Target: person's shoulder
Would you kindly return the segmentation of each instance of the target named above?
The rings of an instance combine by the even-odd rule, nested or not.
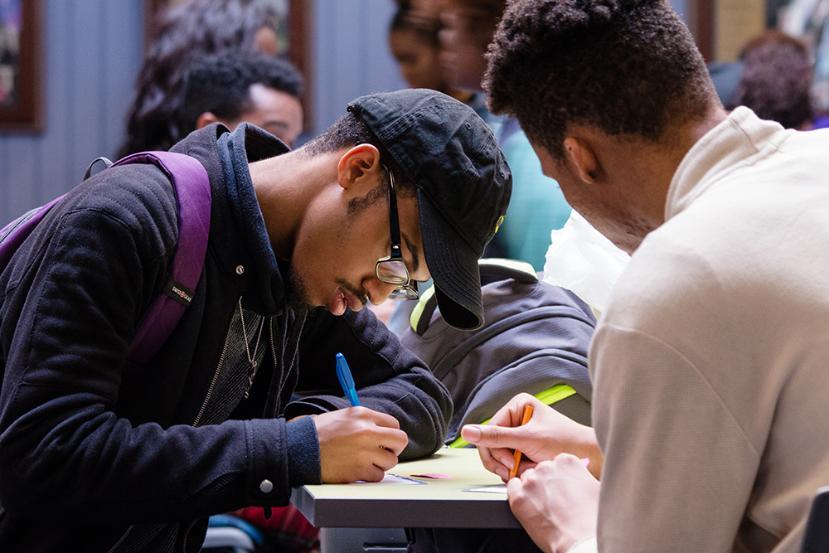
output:
[[[176,209],[176,196],[171,181],[159,167],[149,163],[138,163],[111,167],[93,177],[83,185],[85,193],[78,207],[102,211],[127,222],[148,217],[153,219],[175,217]]]
[[[635,252],[613,288],[610,300],[601,322],[654,334],[686,321],[691,312],[700,309],[707,302],[716,302],[725,295],[724,282],[728,270],[723,263],[724,255],[713,236],[702,236],[693,232],[696,224],[687,229],[682,221],[670,221],[658,229],[650,233]]]
[[[69,193],[61,209],[67,217],[65,224],[94,229],[101,240],[123,240],[128,234],[135,246],[154,255],[162,255],[173,248],[178,238],[178,213],[176,195],[171,182],[161,169],[149,162],[111,167],[100,172],[83,182]]]

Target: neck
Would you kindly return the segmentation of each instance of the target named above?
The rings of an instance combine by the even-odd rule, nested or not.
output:
[[[284,260],[291,258],[297,231],[313,198],[320,192],[325,185],[336,179],[336,163],[328,159],[335,156],[335,152],[312,156],[299,149],[285,154],[256,162],[250,164],[250,173],[254,189],[272,246],[278,258]]]
[[[652,230],[665,223],[665,212],[668,192],[674,175],[679,165],[692,147],[707,133],[726,118],[727,114],[718,103],[710,108],[703,117],[688,122],[673,130],[670,135],[661,139],[655,143],[637,144],[638,152],[629,152],[627,159],[632,160],[635,167],[629,167],[627,172],[628,176],[625,188],[636,192],[640,199],[633,204],[639,207],[639,219],[645,227]]]

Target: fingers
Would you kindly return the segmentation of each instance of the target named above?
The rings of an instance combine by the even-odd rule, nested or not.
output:
[[[525,405],[532,404],[536,410],[545,405],[531,395],[526,393],[519,393],[511,399],[500,409],[496,413],[492,418],[490,424],[501,426],[515,427],[521,424]]]
[[[393,453],[395,457],[399,456],[408,444],[408,436],[404,431],[400,430],[375,427],[372,438],[376,440],[378,447],[389,451]]]
[[[378,448],[378,452],[373,455],[373,465],[384,472],[389,470],[398,464],[398,456],[392,452],[386,449],[382,449]]]
[[[515,513],[525,499],[524,488],[524,483],[522,478],[512,478],[507,483],[507,491],[508,499],[511,510]]]
[[[350,417],[355,420],[363,420],[370,424],[365,428],[367,447],[375,445],[388,450],[399,456],[408,444],[408,435],[400,429],[399,421],[393,416],[363,407],[352,407],[344,410],[344,416]]]
[[[486,469],[495,474],[505,481],[508,479],[508,475],[510,468],[505,466],[492,456],[492,452],[489,448],[481,447],[478,450],[482,463]]]
[[[520,433],[520,428],[514,428],[489,424],[491,425],[466,425],[462,428],[461,435],[467,441],[480,447],[499,448],[520,449],[524,441]]]
[[[399,421],[394,417],[390,415],[369,409],[365,407],[350,407],[344,411],[350,412],[349,415],[358,418],[365,418],[371,420],[375,424],[382,427],[398,429],[400,428]]]
[[[516,475],[521,476],[525,471],[536,468],[538,464],[537,463],[523,457]]]
[[[404,431],[400,430],[398,421],[393,417],[364,408],[356,407],[313,416],[320,449],[320,464],[322,480],[327,483],[352,482],[356,480],[377,481],[382,480],[385,471],[395,466],[399,456],[408,444],[408,437]]]
[[[385,476],[385,471],[377,466],[367,469],[370,473],[365,477],[361,479],[367,482],[378,482],[382,481]]]
[[[491,448],[491,453],[493,458],[501,464],[508,470],[512,470],[515,462],[515,451],[511,449],[503,448]]]
[[[577,476],[581,478],[588,478],[589,480],[599,482],[589,469],[590,463],[590,458],[580,458],[570,454],[564,453],[559,455],[550,463],[550,467],[545,469],[549,471],[553,469],[569,476]],[[543,463],[546,465],[549,463]]]

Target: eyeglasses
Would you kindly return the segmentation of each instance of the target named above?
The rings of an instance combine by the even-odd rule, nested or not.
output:
[[[397,286],[388,297],[393,300],[411,300],[418,299],[418,292],[416,286],[416,281],[412,280],[402,255],[398,211],[396,201],[396,193],[394,177],[389,169],[385,168],[389,178],[389,212],[391,243],[391,251],[390,255],[377,260],[375,266],[375,274],[380,281],[388,284],[392,284]]]

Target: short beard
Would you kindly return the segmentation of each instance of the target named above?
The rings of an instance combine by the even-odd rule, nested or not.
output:
[[[293,308],[309,306],[310,305],[304,280],[295,271],[291,270],[288,274],[286,296],[288,305]]]
[[[353,286],[344,279],[342,278],[336,278],[335,281],[340,287],[346,290],[352,294],[365,306],[368,302],[368,297],[362,292]]]

